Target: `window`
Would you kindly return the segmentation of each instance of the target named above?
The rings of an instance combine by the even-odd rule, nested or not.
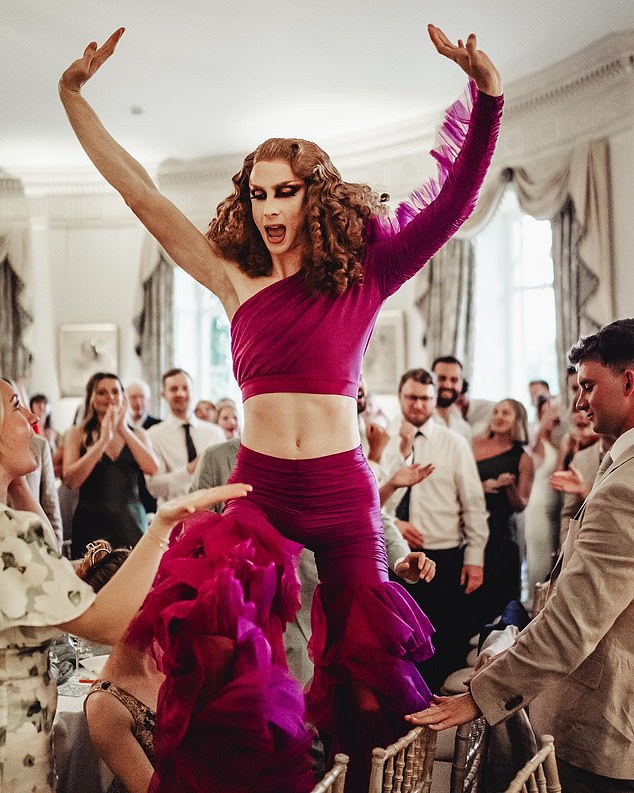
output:
[[[512,396],[528,405],[528,380],[545,379],[550,383],[553,393],[557,393],[559,380],[556,351],[555,303],[553,285],[552,238],[550,221],[536,220],[521,210],[514,190],[508,189],[493,219],[476,238],[476,282],[475,297],[474,362],[469,392],[475,397],[498,399]]]
[[[205,288],[177,267],[174,276],[174,360],[176,365],[185,369],[191,374],[194,384],[194,399],[210,399],[214,401],[223,397],[231,397],[240,405],[240,392],[232,373],[229,321],[218,299]]]

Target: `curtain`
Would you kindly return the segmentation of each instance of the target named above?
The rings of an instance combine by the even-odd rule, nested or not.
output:
[[[157,416],[160,410],[161,374],[173,366],[173,308],[174,274],[173,265],[165,254],[151,241],[149,246],[145,246],[141,270],[142,286],[142,307],[134,322],[138,335],[136,351],[140,357],[143,376],[150,386],[151,392],[151,410]],[[153,253],[157,255],[153,268],[148,263]]]
[[[29,376],[31,370],[32,354],[29,334],[32,322],[33,285],[29,270],[29,228],[19,224],[8,229],[0,230],[0,374],[18,381]]]
[[[473,329],[474,323],[473,302],[475,270],[474,246],[470,240],[453,238],[430,260],[417,277],[415,304],[425,320],[425,331],[423,340],[430,362],[441,355],[454,355],[460,359],[466,372],[470,372],[473,359]]]
[[[614,278],[610,231],[610,208],[609,153],[607,140],[597,140],[581,144],[561,153],[503,168],[498,167],[488,179],[473,215],[458,232],[457,237],[468,240],[484,227],[495,210],[508,183],[512,181],[522,210],[537,218],[550,219],[553,229],[553,255],[555,271],[557,337],[561,393],[565,392],[563,379],[566,368],[566,352],[581,334],[589,333],[614,319],[615,304],[613,290]]]
[[[32,359],[32,354],[24,342],[25,329],[32,323],[33,319],[22,304],[21,297],[24,290],[24,283],[13,268],[7,255],[5,256],[0,266],[0,374],[16,381],[26,378],[30,374]]]
[[[557,336],[557,356],[560,373],[566,371],[568,363],[567,352],[580,336],[595,332],[600,327],[587,312],[588,302],[598,287],[598,277],[587,266],[580,256],[580,243],[582,236],[582,229],[577,219],[574,204],[569,200],[564,207],[551,221],[553,236],[552,251],[554,266],[554,285],[556,308]],[[569,398],[569,389],[564,388],[559,392],[565,395],[567,402]]]

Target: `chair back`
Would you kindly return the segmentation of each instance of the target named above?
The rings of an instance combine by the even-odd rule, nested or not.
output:
[[[349,759],[347,755],[340,753],[335,755],[335,761],[333,767],[312,790],[311,793],[344,793],[345,781]]]
[[[556,762],[553,737],[545,734],[542,738],[542,748],[518,772],[504,793],[561,793],[561,787]]]
[[[431,782],[437,733],[424,726],[420,726],[413,729],[396,742],[384,748],[378,747],[373,749],[369,789],[369,793],[429,793],[431,789]]]
[[[484,789],[484,780],[489,734],[489,727],[484,717],[481,716],[458,727],[455,740],[450,785],[450,793],[481,793]]]

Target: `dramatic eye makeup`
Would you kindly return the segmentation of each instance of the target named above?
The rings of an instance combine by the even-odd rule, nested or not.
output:
[[[275,186],[274,191],[275,198],[293,198],[301,189],[304,183],[292,183]],[[250,190],[250,196],[251,200],[264,200],[266,197],[266,191],[259,187],[253,186]]]

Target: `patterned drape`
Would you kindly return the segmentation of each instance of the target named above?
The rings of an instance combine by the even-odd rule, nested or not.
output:
[[[11,265],[9,256],[5,256],[0,266],[0,373],[5,376],[17,381],[28,376],[31,368],[32,354],[24,342],[24,334],[26,327],[32,323],[33,319],[22,304],[21,294],[26,286]]]
[[[557,338],[557,353],[560,372],[565,372],[568,364],[567,352],[580,336],[595,332],[600,326],[587,311],[588,302],[595,293],[599,284],[599,277],[592,272],[580,256],[580,242],[584,231],[577,219],[574,204],[570,199],[561,211],[551,219],[552,233],[552,251],[554,267],[554,286],[556,306]],[[563,388],[561,392],[568,399],[570,390]]]
[[[453,238],[429,261],[418,276],[416,286],[417,294],[415,304],[425,320],[425,331],[423,341],[430,362],[441,355],[454,355],[461,360],[466,371],[470,371],[473,358],[473,340],[474,318],[473,300],[475,279],[475,264],[474,247],[470,240]]]
[[[152,398],[151,407],[154,414],[159,416],[160,406],[161,380],[162,373],[173,366],[173,305],[174,275],[173,266],[160,251],[158,263],[142,284],[142,310],[135,320],[135,325],[139,338],[136,352],[140,355],[143,376],[150,386]]]

